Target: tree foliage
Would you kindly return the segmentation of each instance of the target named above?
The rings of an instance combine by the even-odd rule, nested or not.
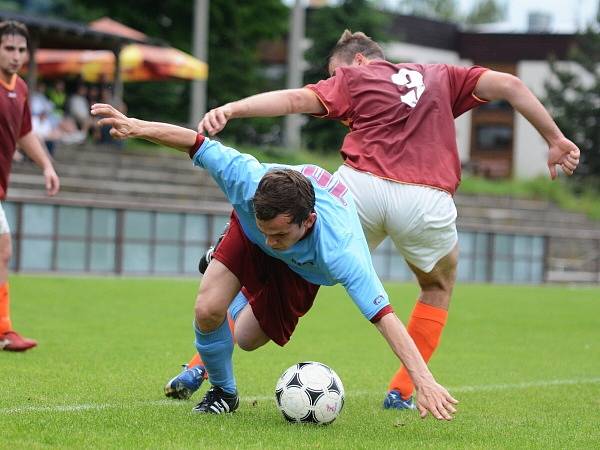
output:
[[[249,2],[242,0],[211,0],[210,5],[209,68],[208,93],[208,109],[269,89],[283,88],[283,80],[269,80],[265,75],[259,60],[257,45],[261,40],[284,40],[287,32],[290,10],[278,0],[272,0],[257,2]],[[225,133],[239,141],[259,143],[280,119],[252,119],[254,120],[233,121],[226,127]]]
[[[412,15],[448,21],[458,21],[460,17],[457,0],[400,0],[397,5],[397,10],[403,14]]]
[[[329,76],[327,70],[328,56],[344,30],[349,29],[354,32],[361,31],[379,42],[387,40],[386,30],[388,22],[388,17],[377,9],[369,0],[345,0],[337,7],[326,7],[310,10],[307,17],[306,34],[313,44],[305,53],[305,60],[309,63],[309,67],[304,76],[305,83],[314,83]],[[347,132],[347,128],[337,122],[311,118],[303,129],[306,143],[309,148],[327,151],[337,151],[340,147],[344,136]]]
[[[492,23],[505,19],[506,15],[506,4],[499,3],[499,0],[477,0],[465,17],[459,10],[459,2],[456,0],[402,0],[395,2],[379,0],[378,3],[385,7],[391,8],[399,13],[458,23],[463,22],[471,24]]]
[[[209,8],[209,77],[207,83],[207,103],[210,108],[249,95],[272,86],[260,67],[257,44],[264,39],[283,39],[287,30],[289,10],[280,0],[262,0],[258,2],[248,2],[241,0],[211,0]],[[23,8],[28,12],[49,14],[60,18],[82,22],[88,22],[106,16],[144,33],[154,39],[158,39],[186,52],[190,52],[192,47],[194,2],[189,0],[137,0],[133,3],[120,0],[64,0],[42,1],[38,0]],[[132,115],[166,121],[183,123],[187,121],[189,109],[190,83],[185,81],[168,81],[170,82],[128,83],[125,87],[125,100]],[[227,127],[226,132],[233,137],[242,138],[253,135],[250,121],[240,121]],[[263,127],[265,121],[257,121],[257,127]]]
[[[546,102],[561,130],[578,145],[581,151],[581,159],[580,166],[575,173],[575,178],[580,180],[584,177],[600,191],[600,37],[600,33],[590,28],[578,36],[577,43],[571,52],[569,59],[577,65],[567,67],[551,60],[551,69],[555,80],[546,84],[547,95]]]
[[[470,24],[478,24],[499,22],[506,18],[506,7],[501,5],[495,0],[479,0],[473,7],[464,20]]]

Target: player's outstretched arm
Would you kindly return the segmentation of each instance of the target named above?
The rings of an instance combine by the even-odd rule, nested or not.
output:
[[[157,122],[150,122],[125,116],[111,105],[98,103],[91,106],[91,114],[102,118],[97,122],[102,126],[111,126],[110,135],[117,139],[139,138],[173,148],[180,151],[187,152],[195,144],[197,133],[193,130],[165,123]]]
[[[480,98],[492,101],[502,99],[507,101],[532,124],[549,145],[548,166],[551,178],[555,179],[557,175],[556,165],[560,166],[565,174],[572,175],[579,163],[580,151],[574,143],[565,137],[548,112],[538,99],[525,85],[520,79],[510,74],[489,70],[482,74],[473,93]]]
[[[445,388],[437,383],[434,378],[405,327],[395,314],[391,313],[382,317],[376,324],[377,329],[381,332],[394,352],[399,358],[408,371],[415,386],[416,392],[417,406],[423,419],[429,413],[439,420],[451,420],[456,410],[454,406],[458,401],[451,396]]]
[[[298,113],[317,114],[324,114],[326,110],[314,92],[305,88],[274,91],[254,95],[241,100],[229,103],[209,111],[198,124],[198,133],[207,133],[212,136],[221,131],[230,119],[254,117],[272,117]]]

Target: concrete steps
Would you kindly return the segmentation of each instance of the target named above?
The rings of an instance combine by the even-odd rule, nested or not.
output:
[[[108,147],[95,147],[83,146],[71,147],[63,146],[56,150],[55,167],[61,179],[61,190],[55,200],[88,203],[116,201],[125,204],[163,205],[171,209],[175,206],[190,208],[206,209],[206,205],[215,206],[225,202],[225,197],[212,178],[203,170],[193,166],[187,155],[173,151],[173,154],[128,152]],[[29,162],[14,164],[10,180],[9,198],[18,198],[24,196],[31,199],[44,196],[43,179],[38,167]]]
[[[70,146],[62,145],[56,151],[55,162],[57,171],[61,177],[62,188],[57,200],[62,201],[116,202],[152,205],[157,204],[190,208],[201,208],[226,202],[224,195],[209,175],[203,170],[193,166],[186,153],[157,149],[156,153],[116,149],[109,146]],[[590,220],[583,214],[565,211],[546,201],[528,200],[503,197],[458,194],[455,198],[459,216],[458,221],[459,227],[478,230],[527,232],[535,234],[551,234],[570,236],[576,229],[579,237],[600,238],[600,222]],[[31,163],[14,164],[8,196],[15,197],[24,195],[32,199],[35,195],[44,198],[43,180],[37,167]]]
[[[164,150],[144,152],[121,150],[112,147],[64,146],[57,148],[55,163],[57,171],[61,177],[61,192],[54,198],[45,197],[43,178],[39,170],[33,163],[13,164],[8,199],[21,201],[93,206],[98,207],[226,214],[232,209],[214,181],[204,170],[194,167],[186,154],[174,151],[170,154]],[[527,234],[548,236],[546,252],[547,281],[563,281],[600,282],[600,222],[590,220],[583,214],[565,211],[546,201],[527,200],[504,197],[459,194],[455,197],[458,213],[458,230],[505,234]]]

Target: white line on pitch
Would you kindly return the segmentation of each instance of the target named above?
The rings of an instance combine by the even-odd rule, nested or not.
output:
[[[126,403],[101,403],[97,404],[91,403],[86,404],[66,405],[42,406],[29,405],[16,407],[0,408],[0,415],[5,414],[9,414],[35,412],[74,412],[91,410],[118,409],[126,409],[138,407],[153,406],[179,406],[187,403],[164,399],[162,400],[146,401],[142,401]],[[558,380],[545,380],[526,382],[507,384],[498,384],[463,386],[449,388],[450,393],[496,391],[517,389],[521,389],[567,385],[594,384],[600,383],[600,377],[589,378]],[[349,398],[374,395],[378,395],[382,392],[370,391],[355,391],[345,393]],[[248,401],[264,401],[271,400],[275,397],[271,395],[269,396],[243,396],[241,400]]]
[[[525,389],[533,387],[546,387],[564,385],[591,384],[600,383],[600,377],[593,378],[578,379],[556,380],[537,381],[508,384],[496,384],[484,385],[464,386],[448,389],[452,392],[478,392],[502,390],[515,389]]]

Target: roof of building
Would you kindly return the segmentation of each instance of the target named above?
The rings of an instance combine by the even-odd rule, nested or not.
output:
[[[551,56],[560,59],[565,59],[575,42],[575,36],[571,34],[546,34],[528,33],[524,34],[510,33],[484,33],[462,32],[459,35],[457,50],[462,58],[481,61],[511,62],[525,60],[546,60]]]
[[[391,20],[389,34],[392,36],[394,41],[406,42],[411,44],[449,50],[456,50],[460,31],[458,26],[452,23],[429,19],[420,17],[394,14]]]
[[[503,62],[523,60],[547,60],[551,54],[559,59],[564,59],[575,42],[575,34],[542,33],[480,32],[472,30],[464,30],[456,24],[431,19],[402,15],[394,15],[391,24],[391,34],[399,41],[422,46],[455,51],[463,58],[478,61],[498,61]]]
[[[149,39],[143,39],[95,30],[84,24],[55,18],[43,17],[0,11],[0,20],[14,20],[25,24],[28,28],[33,46],[54,49],[92,49],[97,50],[101,49],[114,50],[131,43],[149,43]],[[155,39],[152,43],[159,44]]]

